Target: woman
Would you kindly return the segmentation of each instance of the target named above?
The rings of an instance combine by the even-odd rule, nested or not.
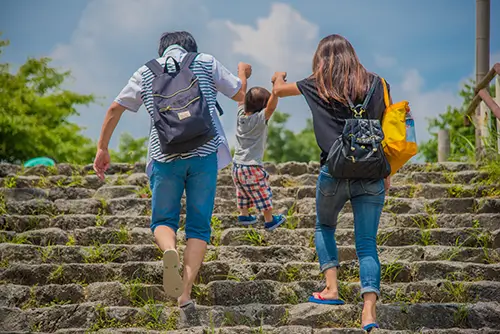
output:
[[[286,83],[286,72],[276,72],[272,79],[274,94],[280,97],[303,95],[312,112],[315,135],[321,151],[321,170],[317,181],[316,202],[317,219],[316,223],[315,242],[321,269],[326,279],[326,288],[321,292],[314,293],[309,301],[324,304],[344,304],[338,297],[337,271],[339,263],[335,234],[338,215],[347,201],[351,200],[354,216],[355,242],[357,255],[360,263],[361,295],[364,300],[362,319],[362,327],[368,332],[377,327],[376,318],[376,301],[380,294],[380,264],[377,251],[376,238],[379,222],[385,198],[384,188],[388,189],[391,180],[375,179],[335,179],[329,174],[326,160],[330,149],[336,139],[341,135],[346,119],[353,118],[352,112],[348,106],[348,97],[356,104],[362,103],[375,77],[362,66],[351,44],[340,35],[330,35],[321,40],[313,59],[313,74],[306,79],[293,83]],[[379,80],[367,109],[369,118],[382,120],[384,110],[383,87]]]

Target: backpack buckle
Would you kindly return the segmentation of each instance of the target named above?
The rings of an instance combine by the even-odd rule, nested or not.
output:
[[[358,109],[360,110],[352,109],[352,110],[354,114],[354,118],[358,119],[362,118],[362,116],[365,111],[363,108]]]

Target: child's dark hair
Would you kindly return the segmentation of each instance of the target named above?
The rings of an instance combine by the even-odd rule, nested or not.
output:
[[[260,87],[251,87],[247,92],[245,96],[245,112],[250,113],[256,113],[262,111],[266,107],[271,94],[267,89]]]

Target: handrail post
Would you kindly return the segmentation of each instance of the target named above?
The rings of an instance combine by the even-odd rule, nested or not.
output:
[[[438,131],[438,162],[440,163],[448,161],[448,160],[450,153],[450,140],[449,131],[445,129],[442,129]]]
[[[498,75],[496,76],[495,87],[496,87],[495,92],[495,100],[498,106],[499,104],[500,106],[500,75]],[[500,119],[496,117],[497,140],[497,151],[500,155]]]

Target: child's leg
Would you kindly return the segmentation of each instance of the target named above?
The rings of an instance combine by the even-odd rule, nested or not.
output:
[[[252,224],[256,222],[256,217],[249,215],[249,208],[253,207],[252,199],[248,193],[245,183],[246,166],[241,166],[234,163],[232,174],[234,183],[236,188],[237,204],[238,209],[241,215],[238,217],[238,221],[243,224]]]
[[[273,230],[286,221],[286,219],[283,215],[279,215],[273,216],[272,197],[272,191],[269,182],[269,175],[261,166],[256,166],[252,168],[252,172],[257,180],[257,184],[253,188],[252,194],[252,199],[258,209],[263,213],[265,221],[265,228],[268,230]]]

